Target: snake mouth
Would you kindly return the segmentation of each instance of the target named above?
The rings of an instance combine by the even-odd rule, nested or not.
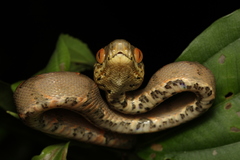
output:
[[[132,58],[128,56],[128,55],[123,52],[118,52],[112,56],[112,58],[108,61],[111,61],[113,63],[123,64],[132,63]]]
[[[130,59],[129,56],[122,52],[119,52],[115,54],[115,56],[114,54],[112,58],[115,58],[117,56],[124,56],[128,58],[129,59]]]

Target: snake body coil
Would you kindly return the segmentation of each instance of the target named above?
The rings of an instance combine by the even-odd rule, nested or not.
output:
[[[95,65],[94,77],[95,82],[86,76],[79,73],[71,72],[55,72],[38,75],[27,80],[19,85],[14,95],[15,101],[20,118],[29,126],[43,132],[63,137],[111,147],[122,148],[131,148],[133,141],[130,135],[160,131],[180,124],[188,121],[204,113],[212,104],[215,97],[215,87],[214,78],[210,70],[198,63],[185,61],[172,63],[165,66],[154,74],[147,85],[143,90],[132,93],[127,91],[134,90],[140,86],[142,82],[144,74],[142,60],[142,54],[140,50],[134,47],[124,40],[115,40],[107,46],[99,51],[96,56],[98,62]],[[108,104],[101,98],[98,87],[106,91]]]

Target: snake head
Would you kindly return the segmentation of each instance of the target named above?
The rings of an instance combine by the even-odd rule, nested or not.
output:
[[[98,84],[99,88],[104,90],[109,93],[121,93],[123,92],[137,89],[142,83],[144,75],[144,65],[142,61],[143,57],[141,50],[133,46],[125,40],[121,39],[117,39],[112,42],[108,45],[97,52],[96,57],[97,62],[94,66],[94,81]]]

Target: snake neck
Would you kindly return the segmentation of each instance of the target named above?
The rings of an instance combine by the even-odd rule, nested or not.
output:
[[[128,105],[128,99],[132,97],[133,96],[129,96],[130,91],[137,90],[135,89],[139,88],[142,83],[143,79],[143,77],[137,77],[132,73],[137,72],[132,69],[135,67],[127,66],[120,66],[122,65],[115,66],[113,65],[106,68],[105,72],[106,76],[102,79],[97,81],[99,88],[103,89],[106,93],[106,98],[111,107],[119,111],[124,113],[122,108],[123,108]]]

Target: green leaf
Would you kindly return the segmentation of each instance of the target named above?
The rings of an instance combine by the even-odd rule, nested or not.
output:
[[[6,111],[7,113],[16,118],[19,119],[19,117],[17,113],[15,112],[10,111]]]
[[[4,82],[0,81],[0,107],[5,110],[15,111],[13,110],[15,110],[15,106],[13,102],[13,99],[11,87],[10,85]]]
[[[240,49],[240,35],[239,33],[239,38],[232,42],[228,45],[223,48],[218,52],[217,52],[211,57],[206,61],[203,64],[210,69],[211,69],[214,74],[216,81],[217,94],[216,97],[215,104],[219,104],[227,99],[231,98],[231,96],[237,95],[240,91],[240,62],[240,53],[239,55]],[[240,20],[239,22],[239,31],[240,29]],[[240,11],[239,14],[240,16]]]
[[[235,160],[239,159],[239,154],[235,154],[237,153],[236,150],[240,148],[240,142],[236,142],[238,143],[235,143],[219,147],[207,149],[200,150],[194,151],[185,151],[178,153],[172,153],[168,155],[167,153],[166,158],[167,156],[169,160],[173,159],[178,160],[185,160],[189,159],[194,160],[222,160],[220,159],[227,160],[231,160],[229,159]],[[160,157],[158,158],[155,159],[160,159]],[[153,154],[152,156],[154,156]]]
[[[14,83],[11,85],[11,90],[14,92],[16,89],[23,81],[19,81]]]
[[[177,59],[176,61],[181,61],[185,60],[192,61],[199,61],[197,62],[202,63],[204,62],[216,53],[236,40],[239,39],[240,32],[239,28],[240,20],[239,14],[240,10],[236,10],[236,11],[216,21],[204,31],[189,44],[189,45]]]
[[[197,61],[208,67],[214,74],[216,81],[216,99],[213,105],[207,113],[196,119],[181,126],[162,132],[149,135],[158,137],[152,142],[148,143],[141,147],[139,147],[137,153],[141,158],[151,160],[193,160],[210,160],[214,159],[221,160],[234,160],[240,156],[239,152],[240,144],[240,67],[240,10],[238,10],[216,21],[195,39],[190,44],[183,52],[176,61],[181,61],[185,60],[190,61]]]
[[[65,34],[61,34],[57,42],[56,48],[52,56],[49,61],[48,65],[41,71],[37,74],[59,71],[68,71],[81,72],[87,69],[91,69],[95,63],[95,59],[93,55],[85,43],[77,39]]]
[[[68,150],[69,142],[65,144],[58,144],[49,146],[43,149],[43,150],[40,155],[36,156],[33,157],[32,160],[66,160]]]

